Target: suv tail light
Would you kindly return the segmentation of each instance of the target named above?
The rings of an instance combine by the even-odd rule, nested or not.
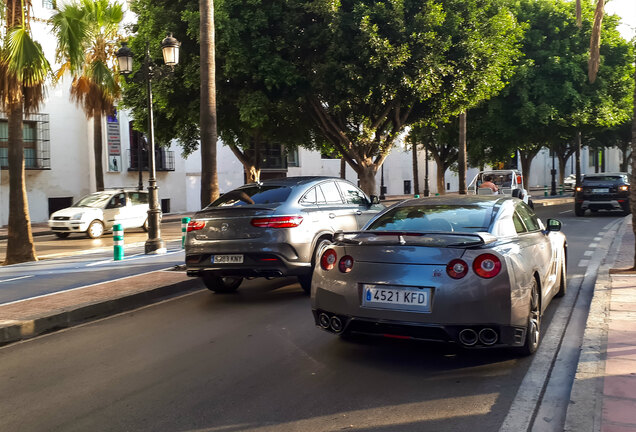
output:
[[[280,228],[290,228],[299,226],[303,220],[303,216],[284,216],[282,217],[276,217],[256,218],[251,220],[251,225],[255,227]]]
[[[456,279],[460,279],[466,276],[469,267],[466,262],[460,259],[454,259],[448,263],[446,269],[447,273],[451,278]]]
[[[339,264],[339,270],[344,273],[347,273],[351,271],[353,267],[354,261],[354,260],[351,256],[347,255],[345,255],[340,259]]]
[[[188,223],[187,228],[187,232],[189,232],[202,229],[206,226],[204,221],[193,220]]]
[[[477,257],[473,263],[473,269],[475,273],[479,276],[483,278],[491,278],[496,276],[500,272],[502,265],[500,259],[496,256],[490,253],[486,253]]]
[[[320,264],[322,269],[326,271],[328,271],[334,268],[337,259],[337,255],[335,251],[332,249],[327,249],[323,254],[320,260]]]

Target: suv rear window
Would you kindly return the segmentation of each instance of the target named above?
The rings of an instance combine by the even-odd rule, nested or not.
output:
[[[284,186],[249,186],[233,190],[223,195],[213,202],[206,208],[215,207],[226,207],[269,204],[280,203],[285,202],[291,193],[291,188]]]
[[[609,175],[598,175],[590,176],[588,175],[583,178],[583,183],[590,182],[608,181],[615,182],[626,182],[629,180],[625,177],[627,176]]]

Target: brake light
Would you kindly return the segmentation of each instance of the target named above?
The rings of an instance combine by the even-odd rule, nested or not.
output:
[[[327,249],[323,254],[320,260],[320,264],[322,269],[326,271],[328,271],[334,268],[337,259],[337,255],[335,251],[332,249]]]
[[[500,272],[502,265],[500,259],[496,256],[490,253],[486,253],[477,257],[473,263],[473,269],[475,273],[479,276],[483,278],[492,278],[496,276]]]
[[[283,217],[276,217],[256,218],[251,220],[251,225],[255,227],[282,228],[290,228],[299,226],[303,220],[303,216],[285,216]]]
[[[456,279],[460,279],[464,277],[467,273],[469,268],[465,261],[458,259],[454,259],[448,263],[446,269],[447,273],[451,278]]]
[[[187,232],[189,232],[202,229],[206,226],[204,221],[193,220],[188,223],[187,228]]]
[[[349,255],[345,255],[340,259],[339,264],[339,270],[344,273],[347,273],[351,271],[354,263],[354,259],[350,256]]]

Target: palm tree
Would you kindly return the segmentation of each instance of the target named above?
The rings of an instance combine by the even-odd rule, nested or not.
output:
[[[44,98],[44,82],[50,70],[50,66],[43,53],[41,46],[32,39],[30,29],[30,3],[26,0],[8,0],[5,4],[0,3],[4,8],[0,17],[4,18],[5,24],[0,47],[0,108],[6,113],[8,122],[8,159],[10,195],[9,200],[9,214],[8,237],[5,265],[37,260],[32,235],[26,190],[24,166],[23,117],[25,113],[36,112]]]
[[[200,129],[201,151],[201,208],[205,207],[219,196],[217,165],[217,153],[216,149],[217,141],[216,89],[215,82],[215,45],[214,22],[214,0],[199,0],[200,16]]]
[[[71,99],[81,106],[88,118],[93,118],[93,139],[95,166],[96,189],[100,191],[104,189],[102,147],[102,130],[103,116],[114,112],[114,103],[120,94],[120,87],[116,78],[115,63],[115,54],[118,48],[119,26],[123,18],[122,5],[118,3],[110,4],[108,0],[79,0],[79,2],[65,5],[50,19],[58,42],[56,53],[58,61],[64,63],[55,77],[60,80],[66,72],[72,73]]]

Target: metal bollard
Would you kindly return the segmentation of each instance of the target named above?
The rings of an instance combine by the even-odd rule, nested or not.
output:
[[[415,194],[414,197],[415,198],[420,198],[420,195],[419,194]]]
[[[191,218],[187,217],[183,217],[181,220],[182,243],[182,248],[186,247],[185,246],[185,241],[187,230],[188,223],[190,222]]]
[[[547,197],[548,195],[548,186],[546,185],[544,185],[544,197]]]
[[[560,185],[560,190],[559,195],[561,195],[561,197],[564,193],[564,185]]]
[[[113,227],[113,233],[114,255],[114,259],[115,261],[124,259],[124,233],[121,224],[115,224]]]

